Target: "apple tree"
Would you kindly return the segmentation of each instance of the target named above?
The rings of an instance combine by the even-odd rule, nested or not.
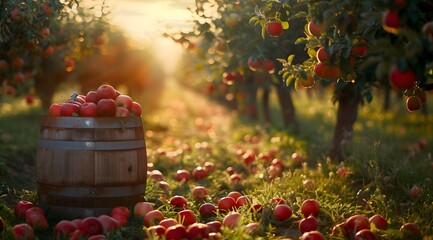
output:
[[[292,62],[292,54],[287,55],[282,62],[284,66],[280,73],[288,84],[294,81],[297,85],[308,79],[312,81],[322,81],[334,87],[333,101],[337,104],[337,118],[330,150],[328,156],[334,159],[345,159],[345,149],[351,141],[353,133],[353,126],[357,118],[358,109],[361,104],[372,101],[374,89],[392,88],[397,91],[403,91],[406,98],[406,106],[409,111],[419,110],[426,99],[425,90],[432,89],[432,84],[430,80],[432,75],[433,45],[432,38],[433,2],[422,0],[407,1],[403,0],[330,0],[326,1],[304,0],[293,1],[289,0],[278,1],[268,0],[266,6],[260,8],[251,20],[265,29],[271,21],[287,21],[291,19],[301,18],[306,20],[305,28],[305,35],[296,40],[295,44],[305,44],[309,59],[298,64]],[[307,11],[289,15],[291,9],[304,7]],[[286,31],[291,32],[290,26]]]
[[[93,53],[103,42],[103,34],[108,27],[107,16],[108,12],[104,4],[88,6],[75,0],[71,1],[48,0],[26,1],[8,0],[0,2],[0,74],[1,86],[0,97],[11,96],[25,96],[28,103],[32,103],[35,95],[40,96],[43,109],[48,109],[53,95],[58,85],[66,80],[67,74],[73,70],[77,61],[85,56]]]
[[[228,1],[201,0],[196,2],[195,8],[191,10],[194,21],[193,31],[170,35],[173,39],[189,48],[197,47],[209,71],[228,86],[230,96],[237,100],[239,110],[247,112],[253,118],[257,117],[257,104],[256,99],[258,92],[262,92],[262,101],[265,121],[270,122],[269,103],[269,94],[272,89],[276,90],[280,105],[285,127],[296,130],[297,126],[294,106],[289,92],[284,83],[276,73],[283,67],[276,59],[285,56],[291,51],[298,51],[297,61],[301,62],[308,57],[303,51],[303,47],[292,43],[303,34],[303,22],[296,19],[297,28],[302,30],[297,32],[298,36],[294,34],[287,34],[282,38],[275,38],[278,34],[283,34],[283,29],[288,27],[288,23],[276,22],[271,32],[264,32],[265,38],[261,38],[261,30],[248,22],[253,15],[255,6],[263,2],[256,0]]]

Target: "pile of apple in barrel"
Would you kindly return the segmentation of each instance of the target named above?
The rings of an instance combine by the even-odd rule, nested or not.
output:
[[[85,95],[80,95],[74,92],[65,103],[54,103],[50,106],[48,114],[50,116],[58,116],[103,117],[118,117],[141,116],[142,109],[139,103],[133,101],[131,97],[125,94],[122,94],[112,86],[107,84],[105,84],[98,87],[96,91],[90,91]]]

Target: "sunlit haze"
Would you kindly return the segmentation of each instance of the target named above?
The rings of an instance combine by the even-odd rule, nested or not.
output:
[[[170,73],[173,69],[179,59],[182,48],[171,40],[163,37],[162,34],[169,29],[174,30],[188,29],[188,20],[191,16],[187,8],[193,6],[194,0],[124,0],[120,1],[116,0],[107,0],[106,3],[110,6],[111,14],[111,20],[112,24],[119,26],[140,45],[146,46],[150,46],[155,55],[162,64],[166,71]]]

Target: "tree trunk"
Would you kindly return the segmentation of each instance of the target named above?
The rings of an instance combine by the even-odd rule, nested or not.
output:
[[[39,71],[35,76],[35,86],[36,94],[40,97],[41,101],[41,107],[43,111],[48,111],[49,108],[52,102],[52,99],[59,85],[65,81],[67,77],[68,73],[65,71],[63,63],[61,63],[53,58],[43,58],[41,61],[41,67]]]
[[[264,89],[262,97],[262,103],[264,118],[264,120],[266,124],[270,124],[271,122],[271,116],[269,103],[270,91],[269,89]]]
[[[385,91],[384,96],[384,100],[382,110],[385,112],[389,111],[391,104],[391,88],[388,86],[387,86],[382,89]]]
[[[276,84],[278,98],[282,113],[282,115],[284,127],[289,129],[296,133],[300,132],[299,131],[299,126],[297,121],[296,118],[294,105],[291,97],[289,88],[287,87],[283,84],[278,84],[277,86]]]
[[[356,91],[355,87],[351,85],[347,85],[340,93],[340,95],[337,101],[338,103],[336,124],[330,150],[328,154],[328,157],[334,160],[340,161],[346,159],[348,154],[348,148],[351,144],[353,132],[353,126],[357,119],[359,105],[361,101],[361,97]]]

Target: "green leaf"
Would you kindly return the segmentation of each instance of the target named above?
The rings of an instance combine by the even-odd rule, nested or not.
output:
[[[249,21],[250,25],[252,22],[256,22],[260,20],[259,19],[258,17],[252,17]]]
[[[299,92],[300,86],[300,84],[298,80],[296,81],[295,81],[294,85],[295,91]]]
[[[281,22],[283,29],[288,29],[289,27],[289,23],[286,21],[282,21],[284,22]]]
[[[298,38],[295,42],[295,44],[302,44],[308,41],[307,38],[299,37],[301,38]]]
[[[287,59],[288,64],[291,65],[293,60],[295,56],[296,55],[293,54],[289,55],[289,57]]]
[[[309,58],[315,58],[316,56],[316,50],[312,48],[309,48],[307,53],[309,53],[307,54],[311,57]]]
[[[296,77],[294,75],[290,75],[286,80],[286,86],[289,86],[291,83]]]
[[[262,29],[261,33],[263,40],[265,38],[266,30],[266,28],[262,27]]]

